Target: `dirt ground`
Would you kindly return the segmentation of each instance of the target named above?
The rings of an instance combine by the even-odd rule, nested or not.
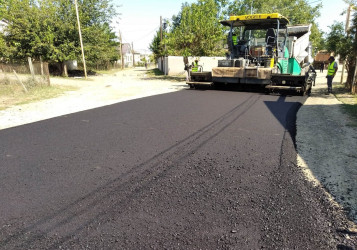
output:
[[[338,206],[342,206],[349,216],[357,222],[357,162],[356,158],[357,128],[349,126],[350,122],[348,116],[342,111],[341,104],[333,95],[325,95],[326,85],[325,73],[318,73],[316,84],[310,96],[298,112],[297,123],[297,135],[296,142],[299,164],[304,170],[307,177],[317,185],[321,186],[331,194],[331,200]],[[0,112],[0,129],[4,129],[67,114],[142,97],[178,91],[187,88],[184,82],[160,80],[147,76],[145,68],[135,68],[137,69],[126,70],[113,75],[107,75],[92,77],[87,80],[79,79],[51,78],[51,84],[78,86],[79,90],[67,92],[63,95],[56,98],[9,108]],[[340,71],[335,79],[336,83],[340,78]]]
[[[357,128],[350,125],[352,123],[349,117],[342,111],[342,103],[336,99],[334,95],[326,95],[327,89],[326,77],[326,72],[320,73],[319,71],[315,86],[310,97],[306,101],[297,114],[297,136],[296,140],[298,155],[298,161],[300,165],[305,171],[307,177],[317,185],[321,186],[329,193],[332,200],[337,205],[342,207],[353,221],[357,222],[357,157],[356,153],[357,137]],[[333,84],[339,84],[341,74],[340,70],[334,79]]]
[[[75,91],[70,91],[59,97],[23,105],[13,107],[0,111],[0,129],[3,129],[37,121],[48,119],[54,117],[77,112],[129,100],[154,95],[167,93],[180,90],[187,87],[184,82],[158,80],[145,73],[147,72],[143,67],[134,69],[122,71],[112,75],[106,75],[91,77],[86,80],[82,78],[70,78],[66,79],[62,78],[51,78],[51,85],[68,85],[80,88]]]

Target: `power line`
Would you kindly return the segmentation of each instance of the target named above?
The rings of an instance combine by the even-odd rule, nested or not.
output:
[[[156,28],[144,35],[141,35],[140,33],[140,37],[147,37],[148,36],[157,30],[159,30],[157,29],[161,26],[157,26]],[[122,35],[122,40],[126,43],[131,43],[127,41],[127,38],[126,40],[123,34]],[[132,33],[130,32],[125,32],[128,33]],[[135,37],[134,41],[136,39]]]
[[[145,35],[143,36],[147,36],[158,30],[160,27],[161,26],[157,26],[156,28],[149,32]]]

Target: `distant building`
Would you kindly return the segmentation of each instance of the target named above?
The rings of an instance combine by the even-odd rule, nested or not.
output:
[[[122,53],[124,61],[124,67],[132,67],[133,65],[133,59],[134,59],[131,46],[130,43],[123,43],[122,46]]]
[[[123,43],[122,47],[122,51],[124,60],[124,66],[127,67],[132,67],[136,65],[140,62],[140,53],[133,50],[131,44],[129,43]]]
[[[133,50],[131,44],[129,43],[123,43],[122,48],[123,57],[124,61],[124,66],[127,67],[131,67],[141,65],[142,65],[144,64],[145,58],[147,63],[150,63],[149,54],[143,53],[141,51],[137,51]],[[121,60],[119,60],[119,65],[121,62]]]
[[[329,52],[326,50],[320,50],[322,51],[318,51],[314,58],[314,67],[316,68],[320,68],[321,66],[322,63],[325,67],[325,69],[329,62],[328,59],[329,57],[334,55],[334,54]]]

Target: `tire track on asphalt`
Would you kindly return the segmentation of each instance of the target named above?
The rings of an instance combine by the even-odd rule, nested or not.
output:
[[[259,100],[260,96],[252,94],[239,104],[209,124],[203,127],[194,133],[161,152],[144,162],[132,168],[128,171],[105,185],[95,190],[65,207],[53,213],[48,215],[27,227],[15,233],[6,239],[0,242],[0,247],[7,247],[11,245],[22,248],[27,248],[32,245],[49,239],[49,234],[63,230],[64,236],[51,237],[49,248],[57,248],[71,239],[73,236],[85,231],[95,223],[99,223],[107,220],[107,211],[103,209],[103,204],[110,204],[110,210],[118,210],[118,207],[125,208],[138,194],[149,186],[155,184],[159,178],[163,178],[174,168],[176,164],[184,160],[221,133],[235,122],[241,117]],[[121,197],[118,201],[114,198]],[[67,228],[74,228],[73,230]]]

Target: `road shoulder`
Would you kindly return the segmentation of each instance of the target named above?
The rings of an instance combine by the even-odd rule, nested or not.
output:
[[[356,158],[357,132],[357,128],[349,125],[351,121],[347,114],[342,111],[342,103],[336,99],[334,95],[326,95],[326,80],[323,73],[320,73],[317,78],[316,85],[313,89],[311,95],[306,101],[297,114],[297,133],[296,140],[299,164],[305,171],[306,176],[317,185],[322,186],[331,196],[332,201],[339,205],[345,212],[351,220],[357,221],[357,163]],[[338,74],[336,79],[339,79]]]
[[[143,68],[133,68],[108,75],[91,77],[87,80],[83,79],[55,78],[51,79],[51,84],[62,86],[74,86],[78,88],[76,91],[69,91],[56,98],[48,99],[27,104],[19,105],[0,111],[0,130],[12,127],[48,119],[55,117],[117,103],[145,97],[155,95],[163,94],[181,90],[186,88],[186,84],[181,82],[157,79],[147,74],[148,71]]]

